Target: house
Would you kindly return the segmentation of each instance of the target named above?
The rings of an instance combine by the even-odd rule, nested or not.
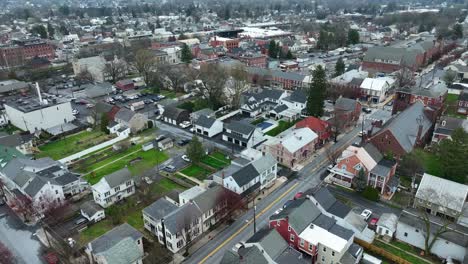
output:
[[[107,125],[107,129],[108,129],[110,134],[114,134],[118,136],[116,137],[125,137],[125,138],[129,136],[131,132],[130,128],[122,124],[118,123],[114,121],[112,121]]]
[[[293,168],[297,165],[309,159],[315,151],[318,136],[310,128],[306,127],[292,130],[286,135],[275,137],[268,140],[261,145],[261,150],[266,153],[270,153],[277,161],[279,163],[290,168]]]
[[[461,128],[465,131],[468,132],[468,120],[446,116],[442,116],[438,121],[435,127],[432,138],[432,142],[434,143],[438,143],[442,140],[445,139],[451,139],[452,134],[456,129]]]
[[[353,231],[355,235],[355,237],[367,242],[370,243],[374,240],[375,232],[369,229],[367,223],[358,213],[354,212],[351,208],[335,198],[326,187],[317,187],[319,188],[310,189],[304,192],[304,196],[312,202],[319,209],[321,213],[336,220],[339,225]]]
[[[190,113],[186,110],[178,108],[174,106],[166,106],[162,115],[162,120],[166,122],[174,125],[178,125],[185,121],[190,121]]]
[[[443,109],[444,104],[448,93],[448,89],[445,83],[439,82],[426,87],[404,87],[399,89],[395,92],[394,101],[392,112],[393,115],[404,110],[416,102],[422,102],[424,105],[433,109],[437,112],[437,115],[440,115]]]
[[[118,89],[122,91],[126,91],[130,90],[135,89],[135,84],[133,80],[129,79],[124,79],[119,81],[115,84]]]
[[[72,63],[73,67],[74,75],[78,76],[83,73],[88,72],[91,74],[93,80],[99,82],[105,82],[108,78],[106,71],[106,59],[102,56],[93,56],[95,57],[90,57],[78,59],[74,59]]]
[[[330,138],[332,134],[331,127],[330,123],[319,118],[310,116],[312,117],[307,117],[300,121],[296,123],[295,127],[297,128],[295,129],[307,127],[311,129],[318,136],[317,141],[316,148],[326,143]]]
[[[173,147],[174,145],[174,141],[173,139],[168,137],[169,138],[165,138],[157,143],[159,149],[160,148],[161,150],[165,150]]]
[[[136,133],[146,128],[148,121],[147,117],[143,114],[139,113],[136,113],[130,110],[123,108],[116,113],[114,117],[114,121],[118,123],[123,127],[123,126],[131,128],[130,129],[131,133]]]
[[[458,98],[457,105],[457,113],[465,115],[468,115],[468,89],[464,89],[460,94]]]
[[[72,112],[71,102],[52,101],[45,104],[43,100],[36,98],[19,98],[16,100],[9,100],[4,104],[7,117],[11,124],[24,131],[28,131],[33,134],[37,131],[46,130],[59,127],[59,128],[63,129],[67,127],[65,124],[72,122],[75,118]]]
[[[376,104],[381,102],[384,101],[388,92],[392,86],[387,78],[365,78],[361,85],[360,84],[361,94],[365,97],[366,101],[370,101],[372,103]]]
[[[158,242],[166,246],[171,252],[176,253],[186,246],[187,239],[193,240],[207,231],[215,224],[224,217],[224,213],[227,203],[223,196],[224,188],[219,185],[215,185],[201,191],[199,186],[192,187],[193,191],[185,192],[184,198],[191,197],[188,201],[184,199],[179,195],[179,203],[177,205],[165,198],[159,199],[149,206],[143,209],[144,227],[158,238]]]
[[[397,157],[402,157],[403,155],[412,151],[414,147],[422,147],[430,140],[430,130],[433,124],[431,120],[427,116],[431,114],[426,111],[424,104],[418,101],[402,112],[391,119],[381,128],[372,128],[370,133],[368,135],[368,141],[372,143],[381,153],[391,153]],[[373,133],[374,129],[378,130],[374,133]]]
[[[381,236],[388,240],[392,240],[395,234],[397,226],[398,220],[398,216],[392,213],[383,213],[380,217],[377,223],[376,233]]]
[[[428,219],[430,224],[428,229],[426,223],[428,222],[422,219],[422,217],[416,212],[404,210],[399,217],[395,236],[398,240],[423,250],[425,249],[425,236],[429,235],[430,239],[432,240],[435,233],[442,229],[446,222],[441,222],[441,220],[435,217],[429,217]],[[450,224],[448,228],[447,232],[443,232],[435,241],[431,249],[431,253],[441,258],[446,259],[449,257],[462,263],[466,259],[468,246],[468,230],[466,227],[454,224]],[[431,233],[427,234],[427,230]]]
[[[307,96],[304,91],[305,90],[299,89],[294,91],[290,94],[290,95],[280,100],[280,103],[286,105],[289,109],[294,110],[300,114],[301,114],[304,109],[306,108],[307,100]]]
[[[113,121],[115,117],[115,116],[120,109],[120,107],[106,103],[102,102],[97,102],[93,110],[96,114],[96,115],[97,116],[93,117],[92,116],[88,117],[88,122],[93,124],[96,122],[100,122],[101,117],[102,117],[104,113],[107,117],[109,121]]]
[[[232,121],[229,123],[224,123],[223,131],[222,140],[238,146],[250,148],[260,143],[264,140],[262,133],[255,126],[248,123],[237,121]]]
[[[348,127],[354,124],[358,121],[361,111],[361,104],[356,100],[351,99],[342,97],[341,97],[336,100],[334,107],[334,118],[338,119],[337,120],[336,122],[338,122],[342,123],[344,127]]]
[[[244,247],[241,247],[237,252],[229,251],[225,252],[221,260],[220,264],[245,264],[276,263],[280,264],[284,263],[293,264],[304,264],[311,263],[311,258],[305,255],[293,248],[289,247],[287,242],[283,239],[275,229],[263,229],[258,231],[251,237],[243,243]]]
[[[80,214],[84,217],[90,222],[97,222],[105,218],[105,213],[104,209],[93,201],[87,201],[80,206]]]
[[[264,155],[260,153],[257,157],[248,159],[246,158],[240,157],[232,161],[231,165],[213,174],[213,181],[238,194],[244,197],[249,195],[257,191],[259,191],[269,187],[273,184],[277,177],[277,162],[272,155],[268,153]]]
[[[0,145],[14,148],[20,152],[25,155],[32,154],[33,148],[33,135],[29,134],[16,134],[10,135],[4,132],[0,132]]]
[[[413,206],[419,208],[423,209],[428,213],[442,217],[452,219],[460,224],[468,226],[468,211],[465,209],[468,208],[468,185],[462,184],[424,173],[416,193]]]
[[[251,117],[255,117],[260,115],[267,111],[271,110],[279,104],[280,104],[282,99],[287,97],[288,95],[286,91],[275,89],[263,89],[259,92],[255,93],[244,93],[241,99],[241,105],[240,109],[244,115],[247,115]]]
[[[98,204],[105,208],[109,207],[116,202],[134,194],[135,192],[135,184],[130,172],[128,168],[123,168],[100,179],[98,183],[94,184],[91,188],[92,188],[94,201]]]
[[[127,264],[142,264],[144,255],[143,240],[143,234],[128,224],[125,223],[114,228],[103,235],[93,240],[86,246],[85,251],[88,255],[91,263],[101,264],[116,263]]]
[[[216,116],[215,111],[209,108],[205,108],[200,110],[192,112],[190,115],[190,119],[192,123],[196,123],[195,122],[199,117],[203,115],[209,118],[216,118]]]
[[[193,123],[195,133],[209,137],[213,137],[223,132],[223,122],[220,121],[214,118],[210,118],[204,115],[200,115],[197,120]]]

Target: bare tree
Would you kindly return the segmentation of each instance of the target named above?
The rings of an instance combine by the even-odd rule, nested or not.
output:
[[[25,222],[29,222],[35,219],[32,218],[36,215],[36,211],[35,209],[32,200],[28,197],[23,195],[19,195],[15,197],[9,203],[14,212],[15,211]]]
[[[64,201],[59,201],[54,199],[52,195],[45,195],[42,200],[42,204],[43,208],[42,213],[44,216],[44,220],[47,224],[52,225],[56,224],[64,220],[68,214],[72,213],[72,210],[70,205],[66,200]]]
[[[400,88],[403,87],[410,85],[414,83],[413,77],[413,73],[411,69],[405,65],[402,65],[400,70],[396,72],[396,77],[398,85]]]
[[[134,61],[134,65],[136,69],[143,78],[146,84],[149,85],[150,81],[150,76],[151,72],[155,70],[156,62],[156,60],[153,54],[150,50],[145,49],[141,49],[136,52],[136,53]]]
[[[120,59],[114,59],[114,60],[107,62],[104,70],[106,75],[108,75],[111,79],[113,83],[114,83],[121,79],[125,77],[127,71],[127,67],[126,62]]]
[[[78,74],[77,74],[75,78],[77,82],[78,86],[80,86],[84,84],[93,82],[94,81],[94,77],[93,76],[87,68],[82,68]]]
[[[203,82],[202,92],[206,99],[208,99],[213,109],[217,109],[225,104],[225,87],[228,76],[224,68],[223,68],[217,64],[210,64],[201,67],[200,72],[200,78]]]
[[[234,67],[234,68],[230,70],[230,77],[231,91],[232,89],[231,96],[231,104],[232,108],[237,109],[240,107],[240,102],[242,94],[250,88],[247,81],[248,77],[247,71],[243,65],[239,65]]]
[[[436,241],[444,234],[451,232],[453,232],[449,225],[453,224],[460,215],[460,213],[450,209],[459,201],[455,197],[447,193],[441,194],[431,187],[423,190],[418,190],[418,196],[415,200],[414,205],[417,209],[418,215],[422,222],[420,225],[424,239],[424,249],[427,255],[429,254]],[[435,210],[446,212],[443,214],[438,214],[438,218],[429,213],[432,208],[438,208]]]
[[[0,241],[0,263],[3,264],[11,264],[15,263],[15,259],[12,252]]]
[[[338,150],[332,149],[331,145],[330,147],[326,148],[325,151],[326,156],[328,160],[332,165],[336,165],[337,163],[338,158],[342,155],[341,154]]]
[[[335,109],[333,113],[333,117],[329,120],[327,121],[330,123],[331,131],[334,141],[335,142],[337,142],[338,135],[340,135],[344,130],[347,126],[351,125],[353,121],[348,119],[344,111],[337,109]]]

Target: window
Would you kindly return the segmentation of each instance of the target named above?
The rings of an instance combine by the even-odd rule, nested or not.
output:
[[[110,191],[109,191],[105,193],[104,196],[109,196],[110,195]]]
[[[288,231],[290,232],[291,231],[291,227],[289,225],[288,227]]]
[[[419,230],[417,229],[414,231],[417,233],[419,233]]]
[[[141,243],[140,239],[138,239],[137,242],[138,245],[142,244]]]
[[[183,244],[183,240],[179,240],[181,241],[178,241],[176,246],[178,247],[176,248],[181,248]]]
[[[303,247],[304,245],[304,239],[301,238],[300,241],[300,246]]]
[[[116,187],[114,189],[115,193],[116,192],[120,191],[120,186]]]
[[[58,194],[58,190],[56,190],[55,193]]]
[[[335,256],[335,252],[333,250],[332,252],[332,256]]]
[[[326,247],[323,247],[323,252],[326,252]]]
[[[325,258],[326,257],[322,256],[322,262],[325,262]]]
[[[130,181],[129,180],[126,184],[126,186],[130,186],[132,182]]]
[[[404,236],[407,237],[408,235],[407,231],[406,233],[405,231]]]
[[[290,234],[290,241],[294,242],[295,240],[295,236],[292,234]]]
[[[385,234],[388,235],[389,234],[389,230],[385,230]]]
[[[312,243],[311,245],[310,243],[308,248],[310,252],[311,250],[312,252],[313,247]]]

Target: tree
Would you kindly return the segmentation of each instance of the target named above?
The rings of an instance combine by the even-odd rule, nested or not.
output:
[[[105,209],[105,214],[107,218],[109,218],[114,226],[119,225],[123,220],[123,211],[121,207],[116,205],[113,205]]]
[[[62,35],[69,35],[69,32],[67,28],[64,24],[60,24],[59,31]]]
[[[92,75],[87,68],[82,68],[78,74],[77,74],[75,78],[79,87],[84,84],[89,83],[94,81],[94,79]]]
[[[349,44],[353,44],[354,45],[359,43],[360,41],[359,33],[358,31],[354,29],[350,29],[348,32],[348,42]]]
[[[101,114],[100,127],[101,131],[107,134],[109,133],[109,131],[107,127],[109,124],[109,118],[107,113],[103,113]]]
[[[400,70],[396,72],[396,77],[398,85],[400,88],[403,87],[410,85],[414,82],[413,79],[413,75],[412,70],[409,69],[406,65],[402,65]]]
[[[141,49],[136,52],[135,59],[135,67],[139,73],[143,78],[146,84],[149,85],[150,83],[150,73],[155,70],[156,62],[155,58],[152,52],[146,49]]]
[[[127,65],[125,61],[119,59],[115,59],[106,63],[105,68],[104,70],[107,75],[111,77],[112,82],[114,83],[125,77],[125,76],[127,72]]]
[[[327,121],[330,123],[332,135],[335,143],[336,142],[337,142],[338,135],[340,135],[343,131],[345,127],[349,125],[351,121],[346,118],[348,118],[346,114],[343,110],[335,109],[334,109],[332,118],[331,118]]]
[[[362,168],[361,168],[358,173],[355,179],[354,180],[355,185],[356,189],[358,192],[362,192],[365,188],[367,185],[367,178],[365,172],[366,171]]]
[[[289,49],[286,55],[286,59],[294,59],[294,57]]]
[[[268,47],[268,56],[271,58],[277,58],[278,52],[278,48],[276,42],[273,40],[271,40]]]
[[[228,74],[224,68],[217,64],[211,64],[207,65],[203,65],[200,70],[200,73],[199,77],[203,82],[201,89],[203,95],[210,103],[212,109],[216,110],[221,106],[225,105],[225,94],[224,92],[226,83],[228,78]]]
[[[62,15],[67,16],[70,14],[70,11],[68,6],[67,5],[63,5],[61,6],[60,6],[58,10]]]
[[[335,74],[334,72],[335,77],[338,76],[342,75],[345,71],[345,67],[346,67],[344,62],[342,58],[340,57],[337,61],[335,67]]]
[[[230,72],[231,78],[231,90],[232,88],[231,97],[231,104],[232,108],[237,109],[240,107],[240,103],[241,99],[243,93],[249,89],[249,86],[247,81],[248,77],[247,71],[243,65],[238,65],[233,68]]]
[[[329,33],[330,32],[324,31],[326,30],[321,30],[319,34],[319,37],[317,41],[317,48],[321,49],[322,50],[328,50],[329,45],[331,41],[330,42],[331,37]]]
[[[47,32],[46,28],[42,25],[36,25],[30,30],[31,34],[38,35],[40,38],[45,39],[47,38]]]
[[[0,263],[5,264],[11,264],[15,263],[15,259],[13,254],[0,240]]]
[[[368,186],[364,188],[364,189],[361,193],[362,196],[367,199],[372,201],[377,202],[379,199],[379,194],[378,190],[370,186]]]
[[[443,172],[444,174],[439,176],[447,179],[464,184],[466,184],[468,179],[468,162],[466,162],[468,159],[468,133],[463,130],[463,128],[458,128],[452,133],[451,138],[443,139],[438,145],[435,152],[441,164],[444,169]]]
[[[325,100],[327,84],[326,79],[326,74],[324,68],[319,64],[314,71],[312,75],[313,77],[312,82],[308,90],[307,107],[306,109],[309,116],[320,117],[323,115],[324,99]]]
[[[453,26],[452,30],[452,34],[455,39],[459,39],[463,38],[463,28],[461,24],[457,23]]]
[[[29,222],[34,220],[33,218],[36,214],[36,213],[32,200],[28,197],[19,195],[11,199],[10,206],[15,213],[19,215],[24,221],[25,222]]]
[[[418,172],[420,172],[424,171],[423,163],[421,159],[416,153],[417,152],[413,151],[409,153],[404,155],[401,160],[398,167],[399,175],[402,176],[407,176],[412,178],[414,184],[414,178]]]
[[[184,44],[181,51],[181,58],[182,62],[186,63],[190,63],[192,60],[192,53],[190,49],[187,44]]]
[[[456,72],[455,72],[451,70],[447,70],[444,75],[443,78],[444,82],[448,85],[450,85],[455,81],[456,77]]]
[[[332,166],[336,165],[337,163],[338,158],[341,156],[341,153],[338,151],[329,147],[325,149],[325,152],[327,159]]]
[[[55,30],[51,23],[49,21],[47,24],[47,30],[49,39],[53,39],[55,34]]]
[[[202,160],[205,155],[205,151],[202,144],[198,138],[198,137],[194,135],[192,138],[191,142],[188,145],[186,151],[186,153],[188,157],[191,161],[193,163],[198,163]]]

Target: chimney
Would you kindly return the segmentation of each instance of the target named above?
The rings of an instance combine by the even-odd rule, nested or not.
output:
[[[423,120],[423,116],[419,116],[416,120],[418,124],[418,126],[417,137],[416,138],[418,144],[421,139],[423,126],[423,124],[422,126]]]

